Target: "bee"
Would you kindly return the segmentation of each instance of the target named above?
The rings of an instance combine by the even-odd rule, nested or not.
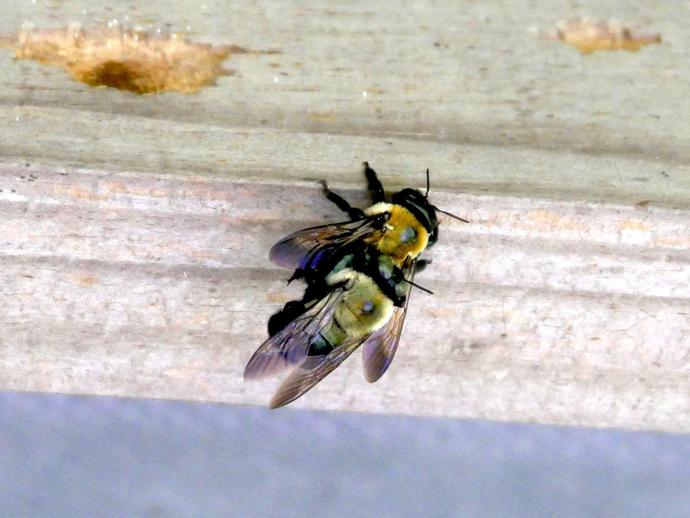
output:
[[[272,247],[269,256],[274,263],[295,270],[290,280],[303,279],[307,286],[301,301],[291,301],[269,319],[269,337],[257,350],[247,364],[244,374],[245,379],[264,377],[286,369],[292,369],[271,400],[270,407],[275,408],[290,403],[312,388],[339,365],[358,347],[362,346],[366,381],[375,382],[385,373],[392,361],[400,339],[411,288],[415,287],[431,292],[413,282],[414,275],[428,263],[418,259],[422,252],[438,240],[438,223],[436,212],[441,212],[463,221],[468,221],[441,210],[428,202],[429,174],[427,169],[427,192],[423,195],[415,189],[404,189],[394,194],[390,202],[386,202],[383,188],[374,170],[365,161],[364,171],[374,205],[364,210],[355,208],[323,184],[326,197],[351,217],[350,221],[305,229],[287,236]]]
[[[426,172],[427,186],[425,195],[413,188],[406,188],[392,195],[390,202],[386,202],[383,186],[372,168],[364,161],[364,171],[373,205],[364,210],[353,207],[344,199],[329,189],[324,180],[323,187],[326,197],[351,217],[350,221],[308,228],[289,235],[277,242],[270,250],[269,257],[274,264],[296,270],[290,280],[302,278],[308,283],[313,279],[323,278],[342,256],[363,243],[372,246],[381,253],[389,256],[399,269],[407,259],[412,261],[412,270],[419,255],[438,240],[438,222],[436,212],[440,212],[466,223],[469,221],[442,210],[428,202],[428,194],[430,185],[428,168]]]

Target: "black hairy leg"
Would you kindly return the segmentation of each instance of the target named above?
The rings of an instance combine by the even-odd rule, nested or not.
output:
[[[332,202],[340,209],[348,214],[352,220],[357,220],[364,219],[365,215],[361,209],[353,207],[343,198],[328,188],[328,183],[324,180],[322,182],[324,192],[328,200]]]
[[[370,194],[373,203],[377,203],[385,201],[385,197],[383,185],[378,178],[377,173],[370,167],[368,162],[364,162],[364,172],[368,183],[368,187]]]

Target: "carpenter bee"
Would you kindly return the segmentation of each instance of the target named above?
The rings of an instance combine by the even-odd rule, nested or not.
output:
[[[344,199],[329,189],[324,180],[323,187],[327,198],[351,217],[350,221],[308,228],[289,235],[277,242],[270,250],[269,257],[272,262],[286,268],[295,268],[295,272],[290,280],[302,278],[309,284],[312,280],[324,278],[341,257],[364,244],[373,247],[380,253],[389,256],[397,267],[401,268],[405,261],[412,261],[410,268],[414,271],[414,264],[421,253],[438,240],[438,222],[436,213],[440,212],[466,223],[469,221],[437,208],[428,201],[429,183],[429,170],[426,171],[427,189],[425,195],[413,188],[406,188],[392,195],[390,202],[386,202],[383,186],[372,168],[364,161],[364,170],[373,205],[364,210],[353,207]]]
[[[365,345],[363,355],[366,379],[370,382],[378,380],[390,365],[401,334],[411,281],[396,276],[395,266],[389,257],[370,249],[346,255],[322,281],[308,284],[303,300],[290,302],[270,319],[269,330],[274,326],[273,333],[256,351],[245,368],[245,380],[271,375],[285,369],[294,368],[279,388],[270,403],[271,408],[282,406],[300,397],[339,365],[360,345]]]
[[[360,345],[364,345],[363,356],[366,380],[373,383],[384,374],[393,359],[402,330],[410,291],[413,286],[432,293],[413,282],[414,274],[427,264],[418,256],[438,239],[437,211],[463,221],[468,221],[437,208],[428,202],[429,174],[427,169],[427,189],[425,194],[409,187],[392,195],[390,203],[386,201],[382,185],[373,169],[365,161],[364,168],[373,205],[365,210],[352,207],[347,201],[323,185],[326,197],[351,217],[350,221],[305,229],[287,236],[272,247],[269,256],[274,263],[295,270],[290,280],[303,279],[307,285],[303,300],[289,302],[269,320],[269,337],[252,356],[245,369],[245,379],[263,377],[291,367],[292,371],[280,386],[269,405],[273,408],[284,405],[303,395],[340,364]]]

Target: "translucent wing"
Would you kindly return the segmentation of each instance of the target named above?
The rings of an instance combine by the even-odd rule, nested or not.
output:
[[[363,358],[365,377],[368,382],[373,383],[382,377],[390,365],[396,352],[398,343],[400,339],[409,301],[412,284],[407,283],[406,298],[404,306],[395,308],[393,315],[385,326],[371,334],[364,344],[363,351]],[[412,282],[414,275],[415,261],[411,261],[409,265],[403,270],[405,278]]]
[[[288,324],[280,331],[266,340],[256,351],[245,368],[244,379],[254,379],[272,375],[287,368],[297,366],[305,360],[311,340],[331,321],[333,313],[339,302],[343,289],[338,287],[317,302],[304,313]]]
[[[344,361],[366,338],[366,336],[358,339],[347,340],[326,355],[320,356],[309,356],[304,359],[303,363],[292,372],[281,384],[270,402],[270,408],[276,408],[288,404],[301,396],[316,385],[320,381]]]
[[[276,265],[287,268],[307,268],[314,269],[334,253],[341,248],[357,242],[381,230],[388,217],[386,213],[359,220],[314,227],[298,231],[285,237],[276,243],[271,249],[269,255],[270,260]]]

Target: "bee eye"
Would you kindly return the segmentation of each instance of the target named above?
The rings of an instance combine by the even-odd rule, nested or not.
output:
[[[374,305],[372,301],[367,301],[363,303],[361,311],[362,311],[362,314],[367,315],[372,313],[374,309]]]
[[[415,241],[417,237],[417,231],[412,227],[406,227],[401,233],[400,239],[403,244],[409,244]]]

